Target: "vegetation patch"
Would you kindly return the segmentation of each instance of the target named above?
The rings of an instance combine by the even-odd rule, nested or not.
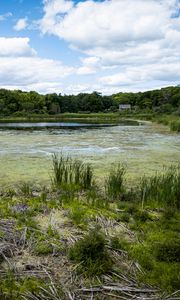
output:
[[[69,251],[69,257],[70,259],[78,264],[78,268],[79,272],[84,272],[89,276],[101,275],[106,273],[111,270],[112,262],[112,261],[108,253],[106,246],[106,242],[105,238],[102,233],[98,232],[97,229],[95,229],[85,236],[71,247]]]
[[[1,194],[0,203],[0,296],[3,300],[58,299],[78,298],[87,299],[90,292],[100,300],[105,295],[108,299],[110,290],[113,298],[126,297],[127,290],[132,299],[138,297],[139,293],[153,299],[160,299],[171,293],[178,295],[180,267],[180,245],[178,237],[180,225],[179,198],[179,166],[170,168],[163,173],[147,178],[140,179],[138,183],[132,187],[128,186],[125,179],[125,170],[119,164],[104,180],[104,184],[99,187],[92,182],[91,187],[74,181],[74,176],[71,183],[69,174],[59,185],[54,185],[47,189],[39,189],[37,193],[29,191],[28,184],[24,190],[15,189]],[[69,166],[75,162],[70,159],[64,160],[65,170],[69,170]],[[169,195],[165,194],[169,191]]]

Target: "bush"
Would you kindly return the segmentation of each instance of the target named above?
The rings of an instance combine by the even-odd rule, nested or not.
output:
[[[108,254],[106,247],[106,241],[104,235],[101,233],[97,232],[97,228],[93,230],[83,238],[77,242],[70,248],[69,253],[69,258],[75,262],[80,264],[79,265],[78,270],[81,272],[85,272],[86,274],[90,276],[103,274],[107,272],[111,269],[112,262],[110,257]]]

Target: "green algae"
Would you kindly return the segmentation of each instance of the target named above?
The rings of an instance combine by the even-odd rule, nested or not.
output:
[[[122,162],[127,164],[128,174],[127,174],[129,181],[133,182],[138,176],[145,174],[150,175],[157,171],[161,171],[164,166],[169,166],[180,161],[180,135],[171,132],[168,128],[162,125],[147,123],[141,123],[141,126],[129,126],[121,125],[109,127],[88,129],[82,128],[76,130],[66,129],[22,130],[0,130],[0,185],[15,183],[21,181],[34,181],[37,183],[48,183],[51,173],[51,158],[53,153],[63,153],[80,159],[88,163],[91,163],[95,171],[96,176],[101,178],[105,176],[110,169],[113,163]]]

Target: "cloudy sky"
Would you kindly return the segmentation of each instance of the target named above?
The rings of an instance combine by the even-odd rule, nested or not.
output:
[[[87,0],[81,1],[73,0],[0,0],[0,86],[11,89],[34,90],[42,93],[59,92],[69,94],[73,93],[97,91],[107,94],[123,91],[140,91],[172,85],[180,84],[180,0],[113,0],[97,1]]]

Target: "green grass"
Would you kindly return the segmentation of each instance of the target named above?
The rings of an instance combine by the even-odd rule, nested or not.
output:
[[[137,186],[128,186],[125,179],[126,168],[118,163],[99,186],[94,184],[94,177],[89,181],[89,172],[83,163],[63,156],[54,159],[58,170],[56,180],[61,183],[49,188],[39,188],[39,195],[33,196],[32,187],[25,183],[21,189],[12,187],[0,196],[0,245],[8,240],[8,232],[12,232],[13,239],[20,235],[20,239],[15,244],[19,251],[12,252],[10,259],[11,265],[27,256],[29,260],[33,258],[37,261],[48,263],[47,269],[52,271],[52,276],[59,273],[67,283],[71,275],[77,280],[77,286],[93,286],[103,284],[103,275],[112,276],[111,271],[132,276],[129,266],[137,266],[135,279],[141,285],[145,283],[159,288],[166,293],[173,293],[179,288],[180,272],[180,264],[179,259],[180,255],[179,228],[180,228],[179,183],[180,177],[179,166],[175,166],[165,170],[160,174],[156,174],[149,178],[145,177],[137,182]],[[22,295],[33,295],[39,300],[43,292],[44,299],[54,299],[49,289],[49,279],[40,279],[32,277],[14,276],[14,267],[0,281],[0,293],[2,299],[22,300]],[[62,299],[66,299],[59,283],[60,276],[54,286],[58,288],[57,295],[62,295]],[[13,224],[11,228],[1,226],[1,221]],[[7,263],[6,259],[2,256],[0,268]]]

